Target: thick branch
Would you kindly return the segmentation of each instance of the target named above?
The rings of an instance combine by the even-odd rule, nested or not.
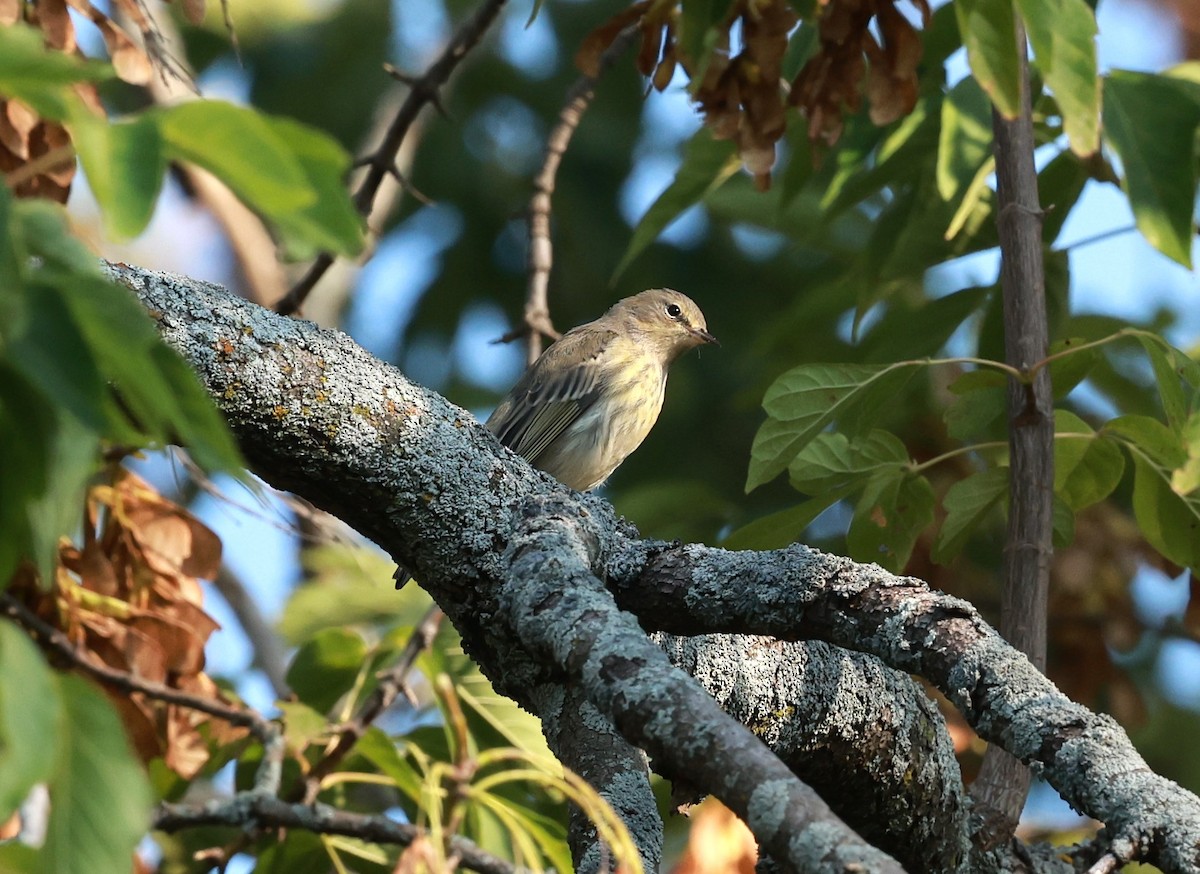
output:
[[[862,565],[800,545],[768,553],[730,552],[695,545],[647,547],[644,543],[629,543],[635,553],[613,560],[609,580],[622,607],[635,612],[646,627],[682,634],[733,631],[766,634],[783,639],[814,638],[875,655],[891,667],[921,675],[946,694],[983,738],[1006,749],[1047,780],[1073,807],[1105,823],[1111,838],[1124,838],[1137,847],[1137,857],[1169,871],[1194,871],[1200,864],[1200,799],[1152,771],[1114,720],[1071,701],[980,617],[970,603],[929,589],[921,580],[894,576],[873,565]]]
[[[466,412],[412,383],[341,335],[272,315],[214,286],[115,266],[111,272],[136,291],[157,321],[160,332],[190,362],[217,401],[259,473],[277,486],[294,490],[357,528],[412,568],[463,634],[464,645],[503,692],[532,707],[531,690],[582,672],[573,659],[546,666],[521,641],[551,643],[552,629],[515,628],[509,611],[522,597],[511,584],[503,555],[523,523],[514,509],[535,500],[555,499],[585,518],[595,544],[590,571],[606,579],[645,626],[689,633],[721,631],[824,639],[841,646],[871,652],[893,668],[925,675],[956,702],[981,734],[1032,763],[1080,810],[1106,822],[1113,834],[1130,838],[1140,858],[1176,872],[1200,866],[1200,800],[1150,771],[1116,723],[1070,702],[961,601],[932,593],[922,583],[799,547],[776,552],[744,553],[642,542],[602,498],[572,492],[506,450]],[[564,600],[587,599],[603,619],[579,616],[583,664],[598,664],[644,652],[612,650],[612,643],[638,640],[630,617],[617,614],[587,578],[588,588],[558,588]],[[655,696],[677,686],[643,686],[624,702],[614,691],[623,678],[609,670],[606,677],[579,678],[594,685],[588,696],[634,740],[662,742],[667,723],[636,726]],[[730,749],[740,748],[737,732],[712,734],[675,721],[669,749],[654,748],[656,767],[675,774],[685,771],[699,736]],[[548,551],[544,560],[578,571],[579,556]],[[646,671],[659,672],[658,653],[644,653]],[[720,795],[739,788],[733,786],[699,786]],[[778,833],[765,829],[757,836],[769,846]],[[569,603],[544,614],[567,618]]]
[[[698,682],[675,669],[629,614],[618,612],[611,595],[592,571],[602,544],[574,500],[553,497],[526,501],[518,512],[523,517],[505,555],[510,571],[500,599],[501,612],[511,617],[516,632],[530,649],[556,664],[577,682],[594,705],[607,715],[626,738],[650,754],[657,770],[676,780],[686,780],[712,792],[743,819],[772,859],[790,871],[844,871],[857,864],[878,872],[903,871],[899,864],[865,842],[849,829],[810,788],[799,781],[748,729],[723,712]]]

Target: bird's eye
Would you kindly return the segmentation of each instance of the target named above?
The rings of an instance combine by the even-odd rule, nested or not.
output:
[[[665,311],[668,316],[673,319],[678,319],[682,313],[681,308],[672,302],[665,307]]]

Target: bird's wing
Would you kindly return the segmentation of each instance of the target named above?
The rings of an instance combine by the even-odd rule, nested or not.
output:
[[[494,411],[486,425],[504,444],[533,463],[550,444],[594,405],[601,395],[600,377],[602,357],[616,335],[613,331],[591,329],[580,333],[569,332],[547,349]]]

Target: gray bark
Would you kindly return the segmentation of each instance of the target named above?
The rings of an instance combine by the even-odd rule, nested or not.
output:
[[[294,491],[355,527],[413,570],[463,635],[464,645],[500,690],[537,713],[554,685],[580,691],[626,740],[649,751],[656,770],[718,796],[743,817],[782,871],[901,870],[895,861],[867,843],[737,721],[724,715],[697,682],[672,666],[641,628],[688,634],[735,632],[794,640],[810,638],[869,654],[896,670],[922,675],[956,703],[979,733],[1032,766],[1080,810],[1106,823],[1114,846],[1172,872],[1200,868],[1200,800],[1149,770],[1116,722],[1072,703],[980,619],[970,604],[930,591],[923,583],[797,545],[781,551],[734,553],[706,547],[645,541],[599,497],[572,492],[500,446],[470,415],[373,358],[342,334],[276,316],[211,285],[115,265],[110,272],[137,293],[167,341],[189,361],[226,416],[252,467],[273,485]],[[862,762],[876,757],[864,742]],[[946,841],[960,841],[956,826]]]

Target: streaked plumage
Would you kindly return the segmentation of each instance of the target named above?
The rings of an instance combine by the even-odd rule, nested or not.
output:
[[[545,351],[498,406],[486,424],[505,445],[572,488],[585,491],[599,486],[642,441],[657,420],[662,406],[668,368],[684,351],[715,341],[698,306],[685,295],[669,289],[652,289],[619,301],[599,319],[572,329]]]

